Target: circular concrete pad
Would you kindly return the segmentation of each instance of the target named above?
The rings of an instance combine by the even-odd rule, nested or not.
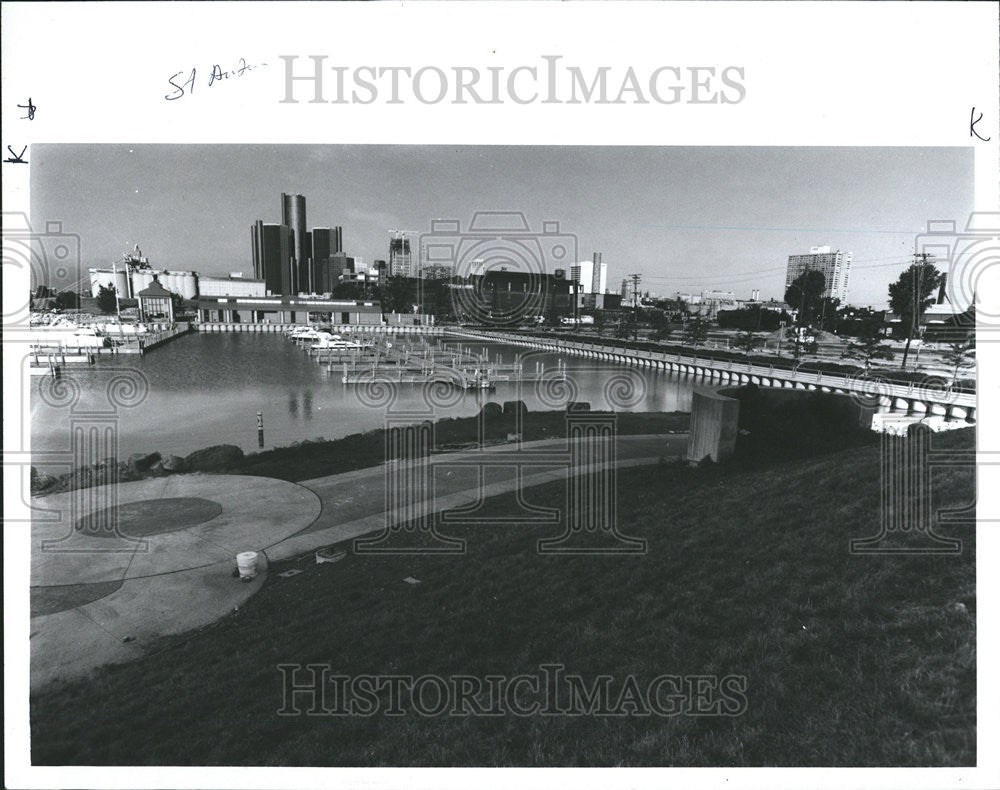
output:
[[[33,499],[31,586],[67,585],[126,580],[180,571],[225,562],[234,563],[239,552],[262,550],[308,527],[320,515],[321,502],[314,492],[302,486],[278,479],[235,475],[186,474],[68,492]],[[135,519],[128,523],[139,525],[143,513],[159,508],[164,500],[180,502],[168,508],[173,532],[139,526],[129,535],[126,530],[99,536],[75,528],[80,523],[96,522],[94,515],[112,508]],[[221,511],[206,521],[200,520],[217,509]]]
[[[30,614],[32,618],[39,616],[52,614],[81,606],[103,598],[117,591],[121,586],[122,582],[101,582],[89,584],[33,587],[30,591]]]
[[[222,512],[222,506],[216,502],[196,497],[172,497],[137,501],[96,511],[78,519],[75,525],[75,530],[100,538],[112,539],[122,536],[138,538],[175,531],[211,520]]]
[[[321,500],[309,489],[287,481],[249,476],[189,474],[76,491],[32,499],[34,519],[31,530],[31,685],[34,690],[52,680],[79,677],[102,665],[130,660],[142,655],[163,636],[183,633],[211,623],[239,606],[265,583],[268,565],[267,549],[310,526],[321,512]],[[238,552],[259,551],[257,577],[249,584],[232,577]],[[77,525],[99,526],[111,508],[121,518],[119,534],[99,536]]]

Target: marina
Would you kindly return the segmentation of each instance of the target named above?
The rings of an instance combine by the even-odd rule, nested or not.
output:
[[[498,383],[525,383],[565,379],[565,363],[559,359],[554,368],[539,360],[525,364],[519,354],[509,353],[506,361],[502,353],[492,356],[485,347],[477,352],[463,343],[432,342],[425,338],[353,337],[345,340],[343,335],[313,330],[289,333],[288,338],[300,346],[319,364],[324,366],[329,374],[340,373],[342,384],[363,384],[378,380],[417,384],[436,383],[449,384],[463,390],[495,390]]]
[[[469,340],[455,336],[425,339],[439,360],[457,355],[470,366],[485,358],[493,370],[521,363],[525,374],[521,379],[497,375],[494,388],[461,390],[457,386],[446,404],[427,404],[427,379],[408,381],[386,365],[374,380],[368,366],[367,381],[391,384],[394,399],[387,407],[371,408],[363,378],[345,385],[342,360],[330,365],[325,357],[310,354],[312,344],[296,344],[280,333],[191,332],[176,338],[148,354],[114,358],[104,352],[92,364],[67,365],[62,377],[78,385],[79,395],[69,404],[51,395],[55,380],[47,375],[33,376],[31,400],[31,434],[33,451],[59,451],[70,447],[71,422],[80,411],[108,411],[107,388],[122,372],[139,381],[144,397],[116,412],[119,453],[124,456],[137,452],[187,453],[212,444],[234,444],[248,452],[323,438],[328,440],[383,427],[389,414],[420,413],[431,419],[474,416],[487,402],[523,401],[531,412],[562,409],[568,401],[586,401],[596,410],[614,409],[641,412],[690,410],[693,382],[679,375],[648,369],[628,369],[609,361],[579,359],[542,349],[519,349],[507,343]],[[611,385],[628,379],[630,399],[620,406],[608,395]],[[261,410],[266,428],[263,449],[258,444],[256,413]],[[419,346],[410,349],[411,358],[417,356]],[[397,348],[399,335],[388,340]],[[536,376],[536,366],[545,372]]]
[[[56,328],[31,331],[29,338],[29,372],[31,376],[48,375],[56,376],[71,367],[95,365],[101,357],[116,357],[120,355],[142,355],[177,337],[192,332],[191,324],[182,323],[171,325],[115,325]]]

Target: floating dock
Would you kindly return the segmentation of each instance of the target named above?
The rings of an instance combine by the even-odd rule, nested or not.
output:
[[[547,369],[540,361],[527,368],[517,354],[512,361],[505,361],[501,355],[492,360],[486,353],[475,354],[461,344],[431,343],[424,337],[390,338],[369,336],[346,341],[349,345],[336,341],[329,345],[309,339],[294,339],[303,349],[332,375],[339,373],[343,384],[363,384],[378,380],[412,384],[444,383],[468,390],[493,390],[499,382],[521,382],[563,378],[565,374],[564,362]]]

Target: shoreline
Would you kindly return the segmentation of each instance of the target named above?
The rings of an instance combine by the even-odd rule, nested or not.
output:
[[[126,460],[107,458],[99,464],[77,468],[60,475],[50,475],[31,466],[31,496],[35,497],[95,486],[196,472],[250,475],[280,479],[292,482],[378,466],[386,462],[386,427],[329,440],[322,438],[292,442],[286,446],[248,453],[234,445],[214,445],[197,450],[186,456],[162,455],[157,451],[131,454]],[[512,401],[502,406],[488,402],[476,416],[443,418],[433,422],[433,443],[429,451],[433,455],[464,450],[479,446],[500,446],[520,441],[524,442],[565,437],[568,411],[562,410],[529,412],[521,401]],[[683,433],[689,429],[690,412],[628,412],[590,411],[588,404],[578,404],[579,411],[605,416],[613,414],[617,436],[656,433]],[[518,410],[521,414],[521,433],[515,433]]]

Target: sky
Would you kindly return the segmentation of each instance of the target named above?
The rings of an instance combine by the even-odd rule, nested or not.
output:
[[[954,220],[962,228],[974,204],[972,148],[585,147],[571,146],[55,145],[35,145],[31,162],[31,224],[36,230],[55,220],[62,222],[64,232],[79,235],[82,267],[106,267],[137,243],[155,267],[217,275],[239,270],[252,276],[250,225],[256,220],[281,222],[281,192],[302,193],[307,200],[307,227],[342,225],[345,251],[368,262],[387,257],[390,228],[429,233],[434,219],[458,220],[463,231],[477,211],[523,211],[533,232],[554,220],[583,260],[599,250],[608,268],[608,288],[617,291],[622,279],[632,273],[642,274],[642,289],[663,296],[711,289],[732,291],[742,299],[758,288],[762,298],[783,298],[786,258],[823,245],[853,253],[848,303],[885,307],[888,285],[910,261],[915,237],[930,220]]]

